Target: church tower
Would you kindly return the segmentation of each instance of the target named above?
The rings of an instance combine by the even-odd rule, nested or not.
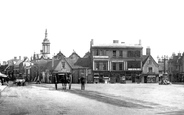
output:
[[[47,58],[48,56],[49,53],[50,55],[50,43],[47,37],[47,28],[45,32],[45,37],[42,43],[42,54],[44,58]]]

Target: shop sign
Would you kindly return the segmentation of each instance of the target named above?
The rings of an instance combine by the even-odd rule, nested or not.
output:
[[[140,68],[128,68],[128,70],[133,71],[137,71],[142,69]]]
[[[107,56],[93,56],[93,58],[110,58]]]
[[[148,75],[148,77],[156,77],[153,75]]]
[[[122,76],[122,80],[125,80],[125,76]]]

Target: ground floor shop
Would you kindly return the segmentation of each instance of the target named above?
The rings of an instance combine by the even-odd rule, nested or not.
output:
[[[93,76],[94,80],[93,78],[94,83],[109,83],[107,82],[112,83],[124,83],[129,82],[133,83],[142,81],[140,79],[141,71],[102,71],[104,72],[100,71],[95,71],[94,73],[93,71]]]
[[[171,72],[168,76],[169,80],[172,82],[184,82],[184,73],[172,73],[171,75]]]
[[[141,82],[144,83],[155,83],[159,82],[159,75],[157,74],[142,74],[141,77]]]

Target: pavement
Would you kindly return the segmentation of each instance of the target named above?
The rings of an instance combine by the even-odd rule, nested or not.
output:
[[[6,85],[0,85],[0,93],[8,86]]]
[[[1,93],[8,85],[12,84],[13,83],[11,81],[7,84],[2,85],[0,82],[0,95]]]

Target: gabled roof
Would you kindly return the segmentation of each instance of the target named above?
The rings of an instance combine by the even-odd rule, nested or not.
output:
[[[68,57],[71,58],[72,58],[73,55],[76,55],[79,59],[80,57],[74,50],[73,53]]]
[[[0,68],[0,72],[5,70],[9,65],[7,64],[5,65],[1,65]]]
[[[75,61],[74,60],[69,58],[65,58],[67,62],[70,66],[72,69],[80,68],[84,68],[82,67],[83,66],[75,65]]]
[[[143,66],[147,60],[149,56],[147,55],[142,55],[142,60]]]
[[[142,59],[143,65],[143,67],[145,63],[148,59],[149,58],[150,58],[154,61],[152,62],[156,62],[154,63],[159,66],[158,64],[151,55],[142,55]]]
[[[91,67],[91,61],[89,57],[87,58],[82,58],[78,59],[78,61],[73,65],[76,65],[84,67]]]
[[[56,60],[52,61],[52,60],[48,62],[47,61],[46,68],[47,69],[52,70],[53,69],[54,70],[57,66],[61,60]],[[53,68],[52,66],[52,62],[54,62]]]
[[[24,61],[22,60],[18,60],[15,64],[14,66],[18,66]]]
[[[58,52],[56,56],[53,57],[55,58],[59,58],[59,59],[67,57],[60,51],[59,50],[59,54]]]
[[[91,57],[90,56],[90,52],[88,52],[90,51],[86,52],[84,56],[82,57],[85,58]]]

